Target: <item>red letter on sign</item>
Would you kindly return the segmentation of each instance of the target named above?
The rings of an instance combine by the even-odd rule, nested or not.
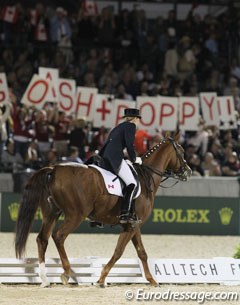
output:
[[[174,107],[170,104],[163,103],[161,104],[160,113],[160,120],[159,122],[161,127],[163,124],[163,118],[166,117],[170,117],[174,112]],[[166,108],[166,112],[165,110]],[[167,110],[168,108],[168,112]]]
[[[68,107],[64,105],[63,104],[61,100],[60,103],[60,104],[62,108],[63,109],[67,111],[71,109],[73,105],[73,100],[71,96],[66,93],[64,93],[64,88],[66,88],[70,93],[71,89],[72,89],[70,84],[66,82],[62,82],[60,85],[59,89],[60,95],[64,97],[68,100],[69,100],[69,105]]]
[[[154,123],[155,117],[155,109],[152,103],[146,102],[147,103],[143,103],[140,107],[140,113],[144,113],[144,107],[149,107],[150,109],[150,110],[146,112],[148,113],[149,111],[151,112],[151,116],[149,116],[149,122],[144,122],[142,118],[141,121],[142,125],[146,126],[150,126]]]
[[[28,101],[34,104],[38,104],[42,102],[45,98],[46,95],[48,91],[48,83],[44,80],[39,80],[34,83],[33,84],[29,89],[28,94],[27,92],[27,97]],[[42,96],[37,100],[32,99],[31,96],[31,95],[34,96],[34,90],[37,90],[36,87],[41,84],[45,87]]]
[[[209,116],[212,121],[213,119],[213,113],[212,108],[214,100],[214,95],[209,102],[206,98],[206,97],[203,98],[204,102],[205,102],[209,109]]]
[[[97,108],[96,111],[102,114],[101,120],[104,121],[106,120],[106,114],[111,112],[110,110],[106,108],[107,104],[107,101],[105,100],[100,101],[102,102],[102,106],[101,108]]]
[[[80,100],[81,96],[81,92],[80,91],[78,97],[77,95],[76,108],[76,113],[79,113],[79,109],[81,105],[87,107],[87,111],[86,115],[89,116],[89,115],[91,108],[93,98],[93,94],[91,93],[89,96],[89,100],[90,101],[86,102]]]
[[[188,102],[183,102],[182,105],[182,120],[181,124],[184,125],[185,123],[185,118],[189,118],[193,116],[195,114],[195,110],[196,110],[194,105],[192,103]],[[190,109],[189,113],[187,113],[187,109]]]

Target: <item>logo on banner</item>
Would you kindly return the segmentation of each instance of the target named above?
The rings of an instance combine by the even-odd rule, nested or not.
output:
[[[231,222],[232,217],[233,213],[233,210],[231,208],[225,207],[220,210],[219,211],[220,218],[222,225],[229,225]]]

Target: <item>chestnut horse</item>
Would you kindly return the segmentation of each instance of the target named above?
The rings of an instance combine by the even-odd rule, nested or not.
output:
[[[25,249],[27,240],[37,208],[40,207],[42,212],[43,217],[41,229],[37,237],[38,254],[39,262],[39,274],[42,281],[42,286],[44,287],[49,285],[46,275],[45,264],[45,254],[47,247],[49,238],[51,234],[59,253],[64,271],[61,277],[62,283],[67,284],[69,279],[73,274],[64,246],[64,242],[68,235],[75,230],[86,217],[90,217],[94,220],[101,223],[111,225],[119,224],[119,220],[118,216],[120,212],[121,198],[117,196],[108,194],[101,174],[94,168],[83,165],[75,165],[72,163],[67,163],[46,167],[41,169],[32,176],[27,183],[23,192],[16,226],[15,247],[16,255],[19,259],[23,256]],[[147,262],[147,255],[142,242],[140,227],[144,224],[151,214],[153,207],[155,194],[163,177],[172,177],[179,180],[185,181],[191,174],[191,170],[184,159],[184,151],[181,145],[177,142],[179,139],[179,134],[175,134],[174,138],[166,138],[152,148],[142,157],[143,165],[135,165],[141,184],[141,194],[135,201],[135,209],[137,217],[140,221],[134,226],[127,224],[121,225],[122,229],[113,255],[102,271],[98,283],[102,287],[104,287],[105,278],[115,263],[122,255],[127,244],[131,240],[136,249],[139,258],[141,259],[145,274],[146,279],[153,285],[157,285],[150,272]],[[53,230],[58,219],[61,214],[64,214],[64,220],[59,227]]]

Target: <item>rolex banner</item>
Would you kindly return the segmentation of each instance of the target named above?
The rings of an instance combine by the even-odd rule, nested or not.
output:
[[[153,211],[149,219],[142,228],[142,233],[153,234],[184,234],[217,235],[239,235],[240,231],[240,227],[239,223],[240,217],[239,212],[240,202],[239,198],[194,197],[174,197],[156,196]],[[0,205],[0,231],[9,232],[14,232],[19,206],[20,194],[16,193],[2,193]],[[81,225],[75,232],[90,233],[115,233],[120,231],[120,226],[113,227],[107,226],[101,230],[97,228],[90,228],[88,221],[84,221]],[[41,225],[42,215],[39,209],[36,214],[32,231],[38,232]],[[59,220],[59,224],[62,221],[63,217]]]

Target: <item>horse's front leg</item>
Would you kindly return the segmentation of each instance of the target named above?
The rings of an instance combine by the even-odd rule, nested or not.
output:
[[[136,234],[132,237],[132,241],[135,248],[137,252],[138,256],[141,260],[143,266],[146,279],[150,282],[150,284],[154,286],[158,286],[158,284],[153,278],[151,273],[150,272],[147,261],[147,254],[144,248],[141,237],[141,232],[139,227],[137,228],[136,229]]]
[[[126,230],[121,233],[120,233],[116,247],[113,255],[107,264],[106,264],[101,273],[101,275],[97,283],[100,287],[104,287],[105,280],[108,274],[113,266],[116,262],[122,255],[126,247],[126,246],[131,239],[132,237],[135,233],[136,228],[132,228],[129,224],[126,228]]]

